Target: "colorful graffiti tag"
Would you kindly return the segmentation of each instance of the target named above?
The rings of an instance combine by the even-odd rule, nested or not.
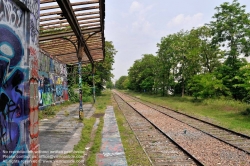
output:
[[[39,0],[30,0],[28,4],[23,4],[30,8],[30,11],[25,11],[25,9],[21,8],[12,0],[0,0],[0,162],[2,166],[13,165],[38,165],[39,158],[38,125],[38,104],[34,104],[38,101],[35,91],[38,91],[37,84],[34,80],[37,80],[38,76],[38,55],[39,17]]]
[[[65,65],[52,59],[45,53],[39,50],[38,41],[39,43],[39,26],[40,4],[40,0],[0,0],[0,166],[15,165],[15,166],[28,165],[35,166],[39,164],[39,122],[38,117],[39,107],[48,105],[68,99],[67,82],[67,71]],[[22,5],[21,9],[18,5]]]
[[[38,63],[39,69],[39,87],[38,85],[39,93],[39,106],[45,106],[53,104],[59,102],[63,101],[68,100],[67,76],[67,74],[66,65],[62,64],[51,58],[45,53],[41,50],[40,52],[39,59],[39,65]]]

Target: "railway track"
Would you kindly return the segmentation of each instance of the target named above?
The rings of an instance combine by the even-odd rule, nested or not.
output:
[[[132,108],[116,94],[112,94],[119,107],[122,111],[131,129],[134,133],[137,139],[147,155],[152,165],[170,165],[189,166],[202,165],[202,164],[185,151],[169,138],[160,130]]]
[[[249,144],[250,140],[248,136],[234,132],[206,122],[174,111],[161,106],[158,106],[151,103],[143,103],[136,98],[132,98],[119,92],[114,91],[116,98],[121,97],[120,100],[122,99],[128,105],[134,109],[139,114],[150,122],[154,127],[159,129],[164,135],[170,138],[177,146],[181,147],[184,152],[192,157],[196,164],[205,165],[250,165]]]
[[[148,106],[152,108],[156,109],[164,114],[165,114],[175,119],[199,130],[209,135],[234,147],[247,153],[248,154],[250,154],[250,136],[230,130],[203,120],[188,115],[183,113],[177,112],[169,108],[151,103],[150,102],[142,101],[139,99],[135,97],[129,96],[131,97],[137,101],[147,105]]]

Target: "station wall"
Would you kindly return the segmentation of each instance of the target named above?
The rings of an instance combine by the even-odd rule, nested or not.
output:
[[[69,99],[68,95],[67,80],[67,72],[66,65],[59,62],[53,59],[47,54],[41,50],[39,56],[39,65],[38,63],[39,69],[38,92],[39,94],[39,107],[47,106],[50,105],[62,102]]]
[[[38,165],[39,157],[39,146],[38,137],[39,133],[38,124],[38,64],[39,47],[38,45],[39,35],[39,30],[40,0],[0,0],[0,161],[1,165],[24,165],[25,162],[28,165]]]
[[[39,107],[48,105],[68,99],[67,86],[67,73],[65,65],[55,61],[39,50],[39,27],[40,5],[40,0],[0,0],[0,166],[15,165],[30,165],[34,166],[39,165],[39,131],[39,124],[38,115]]]

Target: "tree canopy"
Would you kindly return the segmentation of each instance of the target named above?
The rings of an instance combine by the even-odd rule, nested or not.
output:
[[[158,50],[156,55],[148,54],[143,55],[142,58],[135,61],[128,71],[128,75],[125,79],[128,85],[127,88],[136,91],[142,91],[160,93],[163,95],[190,95],[196,98],[211,98],[224,96],[244,101],[249,100],[250,96],[249,89],[249,63],[243,57],[249,55],[250,50],[250,14],[245,12],[245,6],[240,4],[237,0],[233,0],[232,3],[226,2],[215,8],[215,12],[211,22],[203,26],[186,31],[182,30],[176,33],[162,37],[160,43],[157,44]],[[121,80],[120,84],[123,84]]]

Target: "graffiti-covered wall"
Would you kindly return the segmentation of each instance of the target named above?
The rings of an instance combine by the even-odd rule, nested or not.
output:
[[[39,92],[39,107],[46,106],[68,100],[67,76],[67,72],[66,65],[59,62],[51,58],[45,53],[41,50],[39,56],[39,62],[38,67],[39,65],[39,82],[38,86]]]
[[[1,165],[38,165],[39,158],[38,125],[38,108],[39,104],[38,91],[38,62],[39,48],[38,44],[39,30],[39,14],[40,0],[0,0],[0,161]]]

